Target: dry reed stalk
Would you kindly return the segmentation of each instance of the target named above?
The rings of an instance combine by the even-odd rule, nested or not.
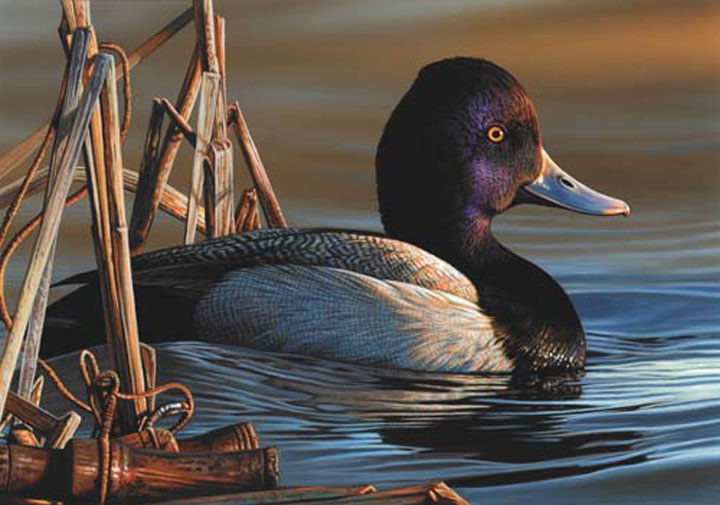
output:
[[[159,101],[165,111],[178,129],[180,130],[185,138],[194,149],[196,140],[196,134],[192,128],[186,120],[165,97]]]
[[[169,125],[167,129],[156,160],[150,169],[144,171],[138,185],[137,195],[134,202],[130,225],[130,245],[132,254],[135,255],[141,252],[153,221],[154,215],[159,205],[163,188],[167,182],[183,135],[175,125]],[[201,62],[200,49],[196,45],[177,100],[175,108],[185,120],[189,117],[196,99],[201,80],[202,67]]]
[[[238,233],[250,230],[254,220],[254,216],[258,214],[258,200],[256,188],[251,188],[244,191],[235,213],[235,228]]]
[[[159,208],[171,216],[185,223],[187,209],[187,198],[183,193],[172,186],[166,185],[161,196]],[[22,184],[22,180],[17,180],[0,189],[0,209],[10,205],[18,187]],[[48,177],[48,167],[38,169],[37,175],[27,189],[27,197],[35,194],[43,189]],[[125,191],[136,192],[139,178],[138,172],[124,167],[123,172],[123,182]],[[83,166],[78,166],[79,170],[73,171],[73,183],[84,183],[88,180]],[[197,229],[200,233],[205,233],[204,220],[204,210],[199,207]]]
[[[223,139],[216,138],[210,143],[209,154],[212,178],[210,186],[211,190],[206,196],[206,217],[211,211],[214,215],[214,223],[212,227],[207,227],[209,237],[218,237],[234,233],[233,208],[234,204],[233,185],[233,167],[232,144],[227,138]]]
[[[142,160],[139,169],[140,174],[152,167],[157,158],[160,142],[160,137],[164,120],[164,113],[163,106],[160,99],[154,98],[153,102],[147,130],[145,140]]]
[[[157,372],[157,357],[156,350],[151,346],[141,342],[140,345],[140,351],[143,364],[143,368],[145,381],[145,385],[147,390],[155,389]],[[147,398],[147,407],[149,412],[155,411],[156,395],[152,395]]]
[[[227,89],[226,68],[225,53],[226,55],[225,32],[225,18],[216,15],[214,18],[214,26],[218,66],[218,70],[221,80],[221,90],[218,99],[217,110],[215,118],[215,137],[222,139],[227,139],[227,123],[226,119],[227,111]]]
[[[198,45],[200,48],[203,69],[205,72],[220,73],[215,34],[215,18],[212,0],[193,0],[193,4],[195,16],[195,23]]]
[[[14,323],[7,337],[0,366],[0,418],[4,410],[5,402],[24,334],[29,320],[30,313],[49,255],[52,243],[57,233],[64,205],[72,180],[71,173],[75,165],[85,138],[92,113],[98,99],[111,57],[102,55],[97,58],[91,75],[76,112],[68,140],[67,148],[63,151],[57,171],[56,184],[52,189],[25,276],[17,302]]]
[[[193,8],[188,8],[136,48],[128,57],[129,67],[132,69],[176,34],[193,19]],[[22,141],[0,158],[0,180],[25,160],[42,141],[48,127],[47,123],[36,129]],[[73,0],[63,0],[63,4],[70,2]],[[72,15],[74,20],[74,9]]]
[[[105,154],[102,167],[96,166],[90,194],[93,201],[94,240],[96,249],[101,290],[106,320],[106,336],[114,368],[120,376],[122,391],[137,395],[145,392],[145,385],[139,341],[132,281],[123,192],[120,132],[114,63],[111,59],[101,98],[101,129]],[[119,421],[124,432],[136,430],[138,417],[147,411],[147,402],[143,397],[133,401],[133,407],[120,411]],[[106,170],[103,175],[99,170]]]
[[[60,115],[57,122],[55,139],[51,156],[48,182],[46,189],[44,204],[47,205],[51,190],[56,181],[57,172],[60,153],[66,149],[67,139],[71,125],[72,114],[77,106],[78,97],[80,92],[81,78],[85,64],[90,34],[86,29],[78,29],[74,31],[67,71],[68,79]],[[43,328],[56,245],[56,239],[52,245],[48,261],[42,276],[34,303],[26,336],[18,388],[18,394],[24,398],[29,398],[32,388],[35,376],[42,332]]]
[[[192,170],[192,178],[188,197],[188,209],[184,240],[184,244],[193,244],[197,220],[197,208],[202,196],[204,169],[208,146],[211,136],[219,89],[220,76],[215,73],[203,72],[202,78],[201,93],[198,115],[198,125],[196,131],[195,153]]]
[[[235,101],[230,105],[229,118],[235,130],[236,136],[255,186],[258,190],[260,202],[262,207],[269,227],[284,228],[288,226],[284,217],[261,159],[241,110],[239,103]]]

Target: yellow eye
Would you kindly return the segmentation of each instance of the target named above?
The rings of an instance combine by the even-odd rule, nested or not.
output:
[[[490,127],[487,131],[487,137],[491,142],[496,143],[500,143],[505,137],[505,133],[504,129],[500,126],[495,125]]]

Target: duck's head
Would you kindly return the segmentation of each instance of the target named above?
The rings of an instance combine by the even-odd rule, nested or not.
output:
[[[491,218],[518,203],[533,203],[559,207],[587,214],[600,215],[629,214],[629,207],[625,202],[599,193],[577,181],[557,166],[543,148],[536,112],[528,95],[515,78],[502,68],[486,60],[471,58],[454,58],[437,62],[424,67],[411,87],[394,110],[386,126],[378,148],[376,161],[379,207],[387,235],[411,242],[444,256],[456,256],[460,250],[469,248],[488,230]]]

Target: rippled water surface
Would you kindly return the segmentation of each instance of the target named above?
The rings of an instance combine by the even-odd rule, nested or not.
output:
[[[630,202],[634,213],[630,219],[597,219],[537,208],[515,209],[495,223],[496,233],[506,244],[552,273],[571,295],[588,334],[589,361],[585,374],[520,384],[503,377],[454,376],[384,371],[339,363],[189,342],[158,345],[161,380],[183,380],[197,395],[197,416],[187,432],[196,432],[242,420],[254,422],[263,442],[280,447],[283,485],[368,483],[385,486],[444,479],[474,503],[717,503],[720,498],[720,63],[720,10],[714,2],[532,2],[318,1],[291,2],[216,2],[217,10],[228,14],[229,93],[241,99],[285,210],[293,223],[377,229],[372,164],[375,143],[390,110],[423,63],[454,54],[484,55],[506,66],[525,84],[539,111],[544,142],[557,161],[582,181]],[[1,108],[0,149],[5,150],[48,117],[62,66],[54,32],[58,8],[49,2],[0,3]],[[188,56],[189,31],[136,73],[134,126],[125,151],[126,165],[137,166],[151,95],[175,95]],[[103,35],[131,47],[185,5],[172,2],[95,2],[94,21]],[[92,265],[85,208],[71,209],[56,274],[60,277]],[[181,228],[165,219],[156,224],[154,245],[179,241]],[[10,270],[10,294],[16,290],[24,271],[23,251]],[[51,410],[67,410],[54,393],[45,393]],[[184,189],[189,171],[180,167],[172,183]],[[55,361],[65,374],[74,372],[74,357]],[[21,50],[28,58],[10,57]]]

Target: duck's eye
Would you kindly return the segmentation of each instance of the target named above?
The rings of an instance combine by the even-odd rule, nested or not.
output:
[[[487,131],[487,137],[491,142],[496,143],[500,143],[505,137],[505,130],[500,126],[495,125],[490,127]]]

